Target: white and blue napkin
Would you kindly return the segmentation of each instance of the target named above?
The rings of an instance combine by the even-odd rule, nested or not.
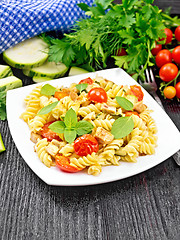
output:
[[[73,24],[81,18],[85,18],[85,12],[80,9],[77,5],[79,3],[85,3],[91,6],[94,0],[0,0],[0,53],[22,41],[40,34],[40,33],[52,31],[61,31],[62,33],[66,32],[71,28]]]

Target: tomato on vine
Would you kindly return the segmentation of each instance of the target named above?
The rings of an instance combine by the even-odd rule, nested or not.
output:
[[[165,97],[169,99],[171,99],[175,97],[176,95],[176,91],[175,87],[171,86],[166,86],[168,87],[165,87],[163,92]]]
[[[166,49],[162,49],[164,50],[160,50],[156,56],[155,60],[156,64],[159,68],[163,66],[163,65],[167,63],[171,63],[172,61],[172,55],[170,51]]]
[[[178,73],[178,67],[173,63],[168,63],[164,65],[160,68],[159,74],[160,78],[160,79],[166,82],[173,81],[171,80],[175,79]]]
[[[174,32],[176,40],[180,42],[180,26],[178,26],[175,30],[175,32]]]
[[[165,44],[167,44],[171,43],[173,37],[173,33],[172,32],[169,28],[165,28],[166,40]]]
[[[180,46],[178,46],[174,48],[172,52],[172,57],[175,62],[175,63],[180,64]]]
[[[180,82],[179,82],[175,85],[176,93],[177,98],[180,98]]]
[[[162,51],[162,45],[161,44],[157,44],[157,42],[155,46],[151,51],[151,54],[152,52],[153,56],[156,56],[161,49]]]

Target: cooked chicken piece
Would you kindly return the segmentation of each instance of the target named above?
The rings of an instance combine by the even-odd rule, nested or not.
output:
[[[55,139],[54,139],[50,142],[59,148],[60,149],[66,145],[66,143],[65,142],[61,142]]]
[[[36,133],[32,132],[31,133],[30,140],[34,143],[36,144],[39,138],[41,141],[42,137],[42,136]]]
[[[116,114],[116,107],[110,106],[106,104],[103,104],[102,109],[101,110],[106,113],[112,114]]]
[[[97,139],[98,143],[104,145],[109,143],[113,141],[112,140],[114,139],[114,136],[109,132],[103,128],[102,127],[98,127],[95,133],[94,137]]]
[[[71,91],[69,97],[70,95],[70,98],[74,101],[76,101],[78,97],[77,93],[73,91]]]
[[[138,101],[140,102],[135,103],[133,109],[134,110],[138,112],[139,113],[143,112],[147,107],[144,103],[143,105],[143,101]]]
[[[46,151],[52,156],[55,157],[56,153],[57,154],[59,150],[59,148],[51,142],[48,146],[45,147]]]

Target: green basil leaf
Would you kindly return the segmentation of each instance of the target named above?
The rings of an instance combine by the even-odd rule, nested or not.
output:
[[[79,136],[86,134],[91,132],[94,127],[90,122],[83,120],[81,121],[79,121],[76,125],[76,131]]]
[[[80,93],[87,88],[88,84],[87,83],[83,83],[81,84],[77,84],[76,87],[80,92]]]
[[[122,138],[128,135],[132,131],[134,127],[134,123],[132,118],[131,116],[129,117],[121,117],[115,120],[115,121],[112,126],[111,132],[114,136],[115,140],[116,139]]]
[[[75,139],[77,134],[76,131],[76,130],[71,129],[67,129],[67,127],[64,131],[64,136],[65,140],[71,144],[71,142],[72,144]]]
[[[64,133],[65,127],[65,125],[63,121],[55,121],[54,123],[50,124],[48,128],[54,132],[59,133],[59,134]]]
[[[71,108],[66,112],[64,120],[64,122],[67,128],[70,129],[75,128],[77,123],[77,116],[75,111]]]
[[[41,95],[51,96],[54,95],[57,90],[57,89],[49,84],[45,84],[41,89],[40,94],[41,92]]]
[[[42,108],[37,114],[38,115],[43,115],[48,113],[52,111],[53,108],[55,108],[59,101],[57,101],[55,102],[50,104]]]
[[[117,96],[116,95],[116,100],[121,107],[126,110],[132,110],[133,108],[133,103],[127,99],[123,97]]]

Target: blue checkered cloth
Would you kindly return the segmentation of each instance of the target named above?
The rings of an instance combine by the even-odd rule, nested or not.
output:
[[[71,28],[73,24],[81,18],[85,18],[85,12],[80,9],[77,5],[77,3],[85,3],[91,6],[94,0],[0,0],[0,53],[11,47],[16,44],[22,41],[40,34],[40,33],[52,31],[61,31],[62,33],[66,32]]]

